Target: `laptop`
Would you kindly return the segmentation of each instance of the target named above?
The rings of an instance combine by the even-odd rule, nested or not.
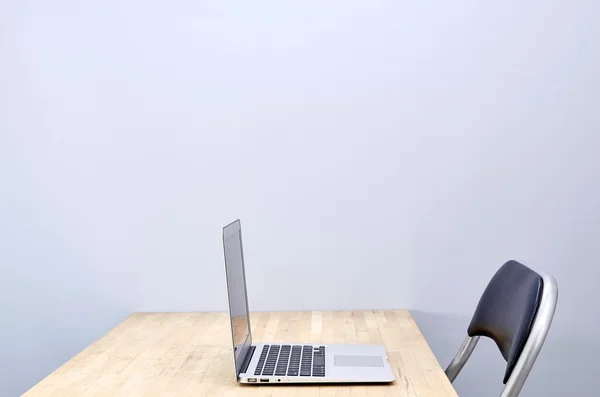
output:
[[[394,374],[387,360],[387,355],[384,347],[380,345],[324,344],[315,345],[298,341],[294,343],[253,343],[251,332],[249,307],[248,303],[240,221],[236,220],[223,228],[223,243],[230,317],[236,378],[238,382],[259,385],[263,384],[332,383],[385,383],[394,381]]]

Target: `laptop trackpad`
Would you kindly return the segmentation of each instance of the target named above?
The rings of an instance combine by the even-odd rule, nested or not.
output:
[[[355,355],[334,355],[334,365],[340,367],[383,367],[384,365],[383,361],[381,356]]]

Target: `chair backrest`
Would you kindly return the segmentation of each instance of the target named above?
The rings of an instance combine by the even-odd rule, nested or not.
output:
[[[507,363],[503,382],[505,386],[501,397],[514,397],[518,395],[542,347],[554,316],[558,295],[558,285],[552,276],[538,273],[516,261],[508,261],[498,270],[489,283],[480,300],[467,331],[468,335],[460,349],[446,370],[449,381],[454,381],[471,354],[481,336],[488,337],[495,341]]]

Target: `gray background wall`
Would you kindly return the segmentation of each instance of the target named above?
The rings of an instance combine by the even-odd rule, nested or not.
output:
[[[497,267],[511,257],[556,275],[562,295],[553,331],[522,395],[537,396],[596,395],[600,293],[597,288],[600,227],[600,112],[599,2],[591,1],[387,1],[220,2],[198,1],[7,1],[0,3],[0,383],[3,396],[17,396],[133,311],[226,310],[226,301],[220,237],[221,226],[239,216],[243,221],[251,306],[258,310],[410,308],[443,366],[447,364],[460,343],[480,293]],[[492,343],[483,343],[455,385],[462,396],[494,395],[500,389],[504,363]],[[316,284],[312,295],[300,294],[302,283]]]

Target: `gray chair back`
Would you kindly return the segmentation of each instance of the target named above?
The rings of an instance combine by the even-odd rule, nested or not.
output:
[[[518,396],[543,345],[552,322],[558,299],[558,288],[556,280],[550,274],[540,274],[516,261],[508,261],[498,270],[487,286],[479,302],[467,331],[468,335],[454,358],[445,371],[451,383],[453,382],[469,358],[481,336],[489,337],[496,343],[507,364],[503,382],[505,386],[500,397],[514,397]]]

